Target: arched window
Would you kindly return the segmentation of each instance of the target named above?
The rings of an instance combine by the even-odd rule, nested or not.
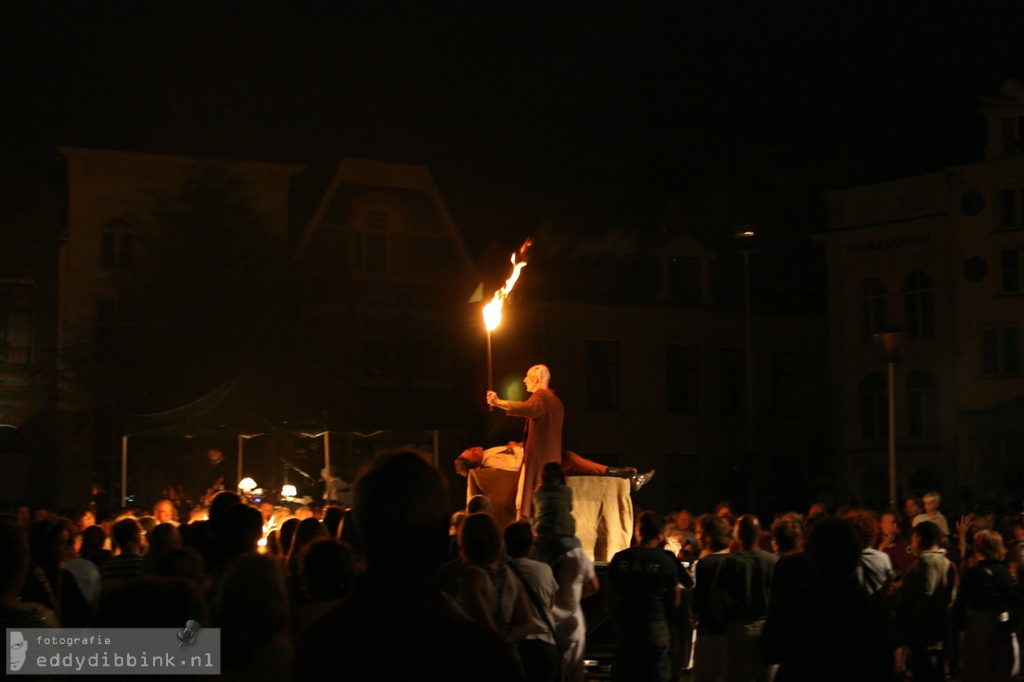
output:
[[[925,370],[914,370],[907,379],[909,432],[914,437],[936,437],[938,433],[937,398],[937,383],[933,374]]]
[[[911,338],[926,338],[934,336],[934,313],[932,289],[930,278],[924,272],[918,271],[910,274],[906,279],[904,285],[904,300],[906,323],[907,330]]]
[[[865,439],[879,439],[888,437],[888,397],[886,380],[879,373],[869,373],[862,378],[858,387],[858,393],[861,437]]]
[[[869,342],[876,331],[886,326],[885,288],[877,278],[872,277],[864,280],[859,284],[856,293],[856,301],[859,317],[859,333],[861,342]]]
[[[352,253],[354,270],[365,274],[380,275],[392,274],[394,268],[394,254],[393,233],[395,228],[394,219],[390,211],[376,206],[362,213],[353,227],[353,244]]]
[[[105,268],[120,268],[125,269],[130,267],[132,263],[133,239],[131,224],[124,218],[119,217],[108,220],[105,224],[101,236],[101,265]]]

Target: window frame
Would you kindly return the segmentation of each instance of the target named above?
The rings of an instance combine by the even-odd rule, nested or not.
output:
[[[930,277],[924,271],[914,271],[908,275],[904,281],[904,311],[905,323],[909,336],[914,339],[931,338],[935,336],[935,318],[933,289]]]
[[[699,346],[684,344],[667,344],[666,349],[666,410],[668,414],[697,416],[701,413],[701,350]],[[678,390],[674,387],[682,385]]]
[[[859,342],[864,343],[869,343],[876,332],[880,329],[884,328],[887,322],[887,312],[885,287],[878,277],[866,277],[858,284],[855,294],[855,302],[857,309],[859,332]]]
[[[2,279],[0,283],[0,366],[11,367],[30,367],[34,364],[36,288],[35,280],[17,279]],[[24,359],[12,363],[9,342],[12,327],[16,328],[15,339],[24,341],[12,347],[22,349]],[[12,302],[9,306],[4,302],[8,290],[12,291],[10,298]],[[14,289],[24,289],[20,296]],[[15,318],[16,322],[12,324],[11,317]]]
[[[861,440],[881,440],[887,438],[889,429],[888,420],[888,381],[882,374],[875,372],[870,372],[862,376],[857,386],[858,418],[859,425],[858,430]]]
[[[909,374],[906,381],[908,432],[911,437],[932,439],[938,437],[939,433],[938,404],[938,385],[935,375],[930,371],[923,369],[916,369]]]
[[[1011,377],[1020,376],[1020,338],[1019,327],[1012,326],[991,326],[982,328],[979,351],[980,375],[988,378]]]

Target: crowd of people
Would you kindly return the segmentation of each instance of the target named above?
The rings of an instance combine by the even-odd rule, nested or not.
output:
[[[658,548],[678,564],[656,569],[650,553],[643,564],[635,546],[613,557],[607,578],[629,584],[627,609],[612,601],[609,611],[620,632],[616,660],[643,671],[630,679],[678,679],[681,670],[699,682],[826,680],[1009,681],[1019,675],[1019,611],[1024,570],[1024,526],[1019,515],[999,516],[979,510],[951,525],[942,512],[940,494],[931,491],[920,498],[908,496],[902,510],[828,509],[816,503],[805,513],[778,513],[767,527],[753,514],[735,516],[728,502],[695,519],[687,510],[662,517],[651,511],[642,512],[638,526],[638,547]],[[630,571],[647,575],[647,583],[638,586]],[[615,577],[619,562],[627,580]],[[648,622],[659,622],[661,630],[650,630]],[[623,590],[604,590],[613,596]]]
[[[634,546],[615,554],[601,578],[575,536],[571,494],[561,465],[544,466],[533,501],[535,516],[499,528],[483,495],[452,515],[444,478],[423,453],[404,451],[376,457],[355,484],[353,507],[292,508],[248,500],[230,490],[217,493],[206,508],[183,519],[166,499],[147,510],[125,510],[114,518],[100,518],[94,509],[58,512],[23,508],[0,514],[0,578],[3,627],[180,627],[189,620],[221,629],[223,677],[240,679],[413,679],[584,680],[587,626],[582,601],[599,592],[618,637],[611,673],[614,680],[743,680],[1010,680],[1015,673],[1024,527],[1019,516],[1004,518],[975,512],[950,525],[936,493],[908,499],[903,510],[826,509],[817,504],[805,514],[780,513],[766,526],[753,514],[736,515],[727,503],[704,515],[638,509]]]

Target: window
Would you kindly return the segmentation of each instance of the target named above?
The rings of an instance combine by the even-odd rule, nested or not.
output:
[[[1003,150],[1007,153],[1012,153],[1020,151],[1024,148],[1024,116],[1010,116],[1002,119],[1003,137]]]
[[[667,346],[666,370],[667,396],[667,412],[674,414],[688,414],[695,415],[700,413],[700,349],[694,346],[671,345]]]
[[[620,350],[618,342],[602,341],[585,341],[585,376],[586,406],[588,410],[618,410],[620,403]]]
[[[909,430],[911,436],[932,438],[938,436],[938,428],[937,405],[938,395],[935,377],[932,373],[924,370],[914,370],[907,379]]]
[[[114,218],[106,222],[101,237],[101,266],[109,269],[118,268],[126,269],[130,267],[132,262],[133,237],[129,223],[124,218]]]
[[[910,274],[907,278],[904,285],[904,300],[907,329],[911,339],[934,337],[934,308],[930,278],[924,273],[919,271]]]
[[[353,231],[353,270],[368,274],[387,274],[392,271],[392,241],[390,231],[390,214],[383,210],[367,210],[364,216],[364,222]]]
[[[28,365],[32,362],[33,318],[33,284],[26,282],[0,282],[0,363],[11,365]]]
[[[793,417],[799,416],[803,391],[803,380],[799,354],[792,352],[775,352],[773,356],[773,410],[777,415]]]
[[[693,305],[699,304],[702,298],[701,283],[701,262],[699,258],[685,257],[670,257],[667,264],[668,292],[670,299],[677,302]]]
[[[998,229],[1020,229],[1024,223],[1024,188],[1005,188],[998,191]]]
[[[886,380],[879,373],[869,373],[862,378],[858,387],[858,394],[861,437],[865,439],[880,439],[888,437],[888,397]]]
[[[986,376],[1015,376],[1020,374],[1019,347],[1019,335],[1017,327],[1007,327],[1003,328],[988,328],[982,330],[982,354],[981,363],[982,374]]]
[[[856,291],[856,300],[859,316],[859,329],[860,341],[866,343],[870,341],[874,333],[886,325],[885,289],[877,278],[869,278],[862,281]]]
[[[1000,281],[1002,293],[1024,293],[1024,283],[1022,283],[1022,260],[1024,260],[1024,249],[1018,248],[1004,249],[1001,253],[1001,279]]]
[[[743,353],[738,349],[724,348],[720,350],[720,369],[721,411],[724,416],[732,416],[745,414],[745,399],[746,393],[745,389],[746,371]]]

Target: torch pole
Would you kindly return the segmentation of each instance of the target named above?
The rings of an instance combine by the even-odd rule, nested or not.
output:
[[[493,376],[492,357],[491,334],[491,330],[487,328],[487,365],[488,387],[488,391],[493,391]],[[489,406],[489,411],[493,411],[493,406]]]

